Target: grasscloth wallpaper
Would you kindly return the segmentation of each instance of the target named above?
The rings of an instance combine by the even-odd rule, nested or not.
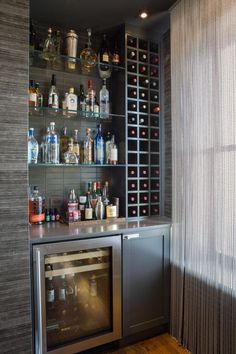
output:
[[[31,330],[30,297],[29,254],[27,214],[27,123],[28,57],[28,0],[0,0],[0,7],[0,122],[1,126],[0,145],[0,244],[0,353],[11,353],[24,354],[31,353]]]
[[[172,128],[173,206],[172,210],[173,220],[173,231],[171,248],[172,270],[172,299],[171,303],[172,315],[172,334],[190,350],[192,354],[236,354],[236,337],[235,333],[236,323],[236,4],[235,0],[181,0],[171,11],[171,62],[172,84]]]

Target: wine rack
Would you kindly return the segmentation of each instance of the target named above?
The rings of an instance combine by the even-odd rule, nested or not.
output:
[[[151,216],[160,214],[161,193],[160,192],[160,111],[160,96],[159,89],[160,85],[159,48],[158,44],[130,33],[126,33],[125,56],[126,54],[126,96],[127,126],[126,130],[127,142],[127,206],[126,215],[130,218]]]

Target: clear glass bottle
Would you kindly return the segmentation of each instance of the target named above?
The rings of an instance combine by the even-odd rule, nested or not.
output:
[[[93,210],[91,204],[91,199],[90,192],[87,192],[86,195],[85,213],[85,220],[92,220],[93,216]]]
[[[84,152],[84,158],[83,160],[84,164],[92,164],[93,162],[93,141],[91,137],[91,130],[90,128],[86,128],[86,135],[83,146]]]
[[[54,61],[56,57],[56,50],[54,38],[52,36],[52,28],[49,28],[48,31],[48,36],[45,41],[44,43],[42,56],[43,58],[44,59],[48,61]]]
[[[67,102],[68,113],[71,117],[72,114],[72,116],[77,114],[78,102],[78,98],[76,94],[74,93],[74,89],[72,86],[69,90],[69,93],[66,98]]]
[[[34,185],[33,190],[29,198],[29,222],[32,224],[38,224],[38,225],[43,223],[45,219],[45,198],[39,194],[39,191],[37,186],[35,186]]]
[[[87,45],[82,51],[80,54],[81,63],[82,67],[82,73],[85,74],[85,75],[90,73],[93,68],[96,64],[97,60],[97,56],[94,50],[92,49],[91,44],[91,34],[92,32],[90,28],[88,29],[87,30],[88,36],[88,40]]]
[[[78,135],[78,131],[76,128],[73,132],[73,151],[76,155],[78,160],[78,163],[80,163],[80,147]]]
[[[76,155],[73,151],[73,142],[70,142],[68,145],[68,149],[64,154],[64,163],[67,164],[78,164],[78,160]]]
[[[54,164],[58,164],[59,162],[59,148],[60,140],[58,135],[55,130],[55,122],[50,122],[50,163]]]
[[[82,215],[79,213],[78,204],[78,200],[76,196],[75,191],[74,189],[71,189],[69,195],[67,206],[67,220],[72,222],[77,221],[79,220],[79,216]]]
[[[117,145],[115,143],[115,137],[116,136],[112,135],[110,147],[110,159],[109,163],[115,165],[118,163],[118,152]]]
[[[94,143],[94,160],[96,164],[103,164],[104,162],[104,140],[102,134],[101,124],[98,124],[97,127],[97,132]]]
[[[105,118],[105,119],[109,118],[109,92],[107,88],[106,87],[106,81],[104,78],[103,83],[103,85],[100,91],[100,96],[99,94],[100,100],[100,112],[101,118]]]
[[[28,137],[28,163],[37,164],[38,160],[39,146],[37,141],[34,136],[34,128],[30,128],[29,130]]]
[[[93,85],[92,80],[88,80],[88,86],[86,98],[87,102],[86,103],[86,111],[93,112],[94,112],[95,99],[96,95],[94,88],[93,90]]]
[[[57,112],[59,108],[59,96],[58,91],[56,87],[56,78],[55,74],[52,74],[51,85],[49,92],[48,101],[48,106],[49,108],[53,108],[55,112]]]
[[[111,62],[110,57],[111,57],[110,53],[107,39],[106,34],[103,34],[103,36],[99,52],[98,57],[98,71],[101,78],[102,79],[106,79],[110,78],[111,74]]]

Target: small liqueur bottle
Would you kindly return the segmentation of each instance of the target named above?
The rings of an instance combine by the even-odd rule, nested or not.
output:
[[[59,96],[58,91],[56,87],[56,78],[55,74],[52,74],[51,82],[51,86],[49,91],[48,102],[48,107],[54,109],[56,113],[59,108]]]
[[[52,28],[49,28],[48,31],[48,36],[45,41],[44,44],[43,49],[43,53],[42,55],[43,59],[47,60],[48,61],[54,61],[56,57],[56,50],[54,38],[52,38]]]
[[[45,212],[45,220],[46,222],[50,222],[50,213],[49,209],[46,209]]]
[[[55,220],[56,221],[60,221],[60,215],[57,209],[58,208],[54,208]]]
[[[28,141],[28,163],[35,164],[37,164],[38,160],[39,146],[37,141],[34,136],[34,128],[30,128],[29,130]]]
[[[50,211],[50,220],[51,222],[55,222],[56,218],[55,213],[53,207]]]
[[[103,164],[104,162],[104,140],[102,135],[101,124],[100,124],[98,125],[97,126],[97,132],[94,143],[94,159],[96,164]]]
[[[91,200],[90,193],[89,190],[86,194],[86,198],[85,211],[85,220],[92,220],[93,216],[93,210],[91,204]]]
[[[86,128],[86,135],[83,146],[83,150],[84,155],[83,162],[85,164],[92,164],[93,162],[93,141],[91,137],[91,130],[90,128]]]
[[[109,92],[107,88],[106,87],[106,81],[104,78],[103,83],[102,88],[101,88],[99,97],[100,99],[100,110],[101,118],[109,118]]]
[[[73,151],[73,139],[68,145],[68,149],[64,154],[64,163],[67,164],[78,164],[78,160],[77,156]]]
[[[35,80],[30,80],[29,87],[29,97],[28,99],[29,107],[37,107],[37,95],[35,87]]]
[[[77,114],[78,103],[78,99],[76,94],[74,93],[74,89],[72,86],[69,90],[69,94],[68,94],[66,99],[67,101],[68,114],[71,116],[72,114],[72,116]]]

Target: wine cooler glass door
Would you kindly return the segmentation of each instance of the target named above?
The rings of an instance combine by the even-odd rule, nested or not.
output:
[[[120,322],[120,248],[121,236],[112,236],[102,238],[58,243],[34,247],[35,283],[36,333],[36,353],[74,353],[120,338],[121,334]]]

